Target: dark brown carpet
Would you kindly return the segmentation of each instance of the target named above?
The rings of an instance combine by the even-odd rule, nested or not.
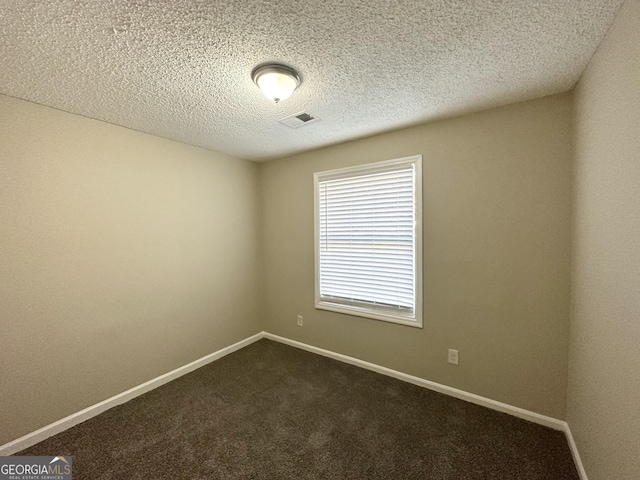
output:
[[[263,339],[254,344],[23,451],[20,455],[73,455],[74,479],[276,479],[430,479],[545,479],[552,480],[579,479],[563,433],[343,363]]]

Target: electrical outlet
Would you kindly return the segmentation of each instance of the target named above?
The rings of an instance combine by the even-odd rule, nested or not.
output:
[[[459,364],[459,351],[454,349],[449,349],[448,352],[448,362],[452,364],[457,365]]]
[[[297,325],[299,326],[303,326],[303,317],[302,315],[298,315],[297,318]]]

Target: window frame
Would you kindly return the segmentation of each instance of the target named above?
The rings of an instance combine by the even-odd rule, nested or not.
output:
[[[423,280],[422,199],[422,154],[394,159],[357,165],[349,167],[329,170],[314,173],[314,215],[315,299],[315,308],[328,311],[356,316],[419,328],[423,328]],[[414,172],[415,225],[414,232],[414,269],[415,273],[414,284],[414,311],[415,319],[407,319],[407,317],[373,311],[367,308],[333,303],[321,300],[320,291],[320,264],[319,185],[323,177],[338,175],[360,174],[382,167],[413,164]]]

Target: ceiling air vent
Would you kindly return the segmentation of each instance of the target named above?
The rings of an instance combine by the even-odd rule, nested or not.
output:
[[[304,125],[312,123],[319,119],[305,112],[299,112],[290,116],[280,119],[279,122],[291,128],[298,128]]]

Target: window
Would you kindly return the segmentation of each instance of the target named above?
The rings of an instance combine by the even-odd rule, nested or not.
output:
[[[414,326],[422,328],[422,299],[421,276],[422,265],[421,214],[421,164],[422,156],[410,157],[314,174],[315,198],[316,308]]]

